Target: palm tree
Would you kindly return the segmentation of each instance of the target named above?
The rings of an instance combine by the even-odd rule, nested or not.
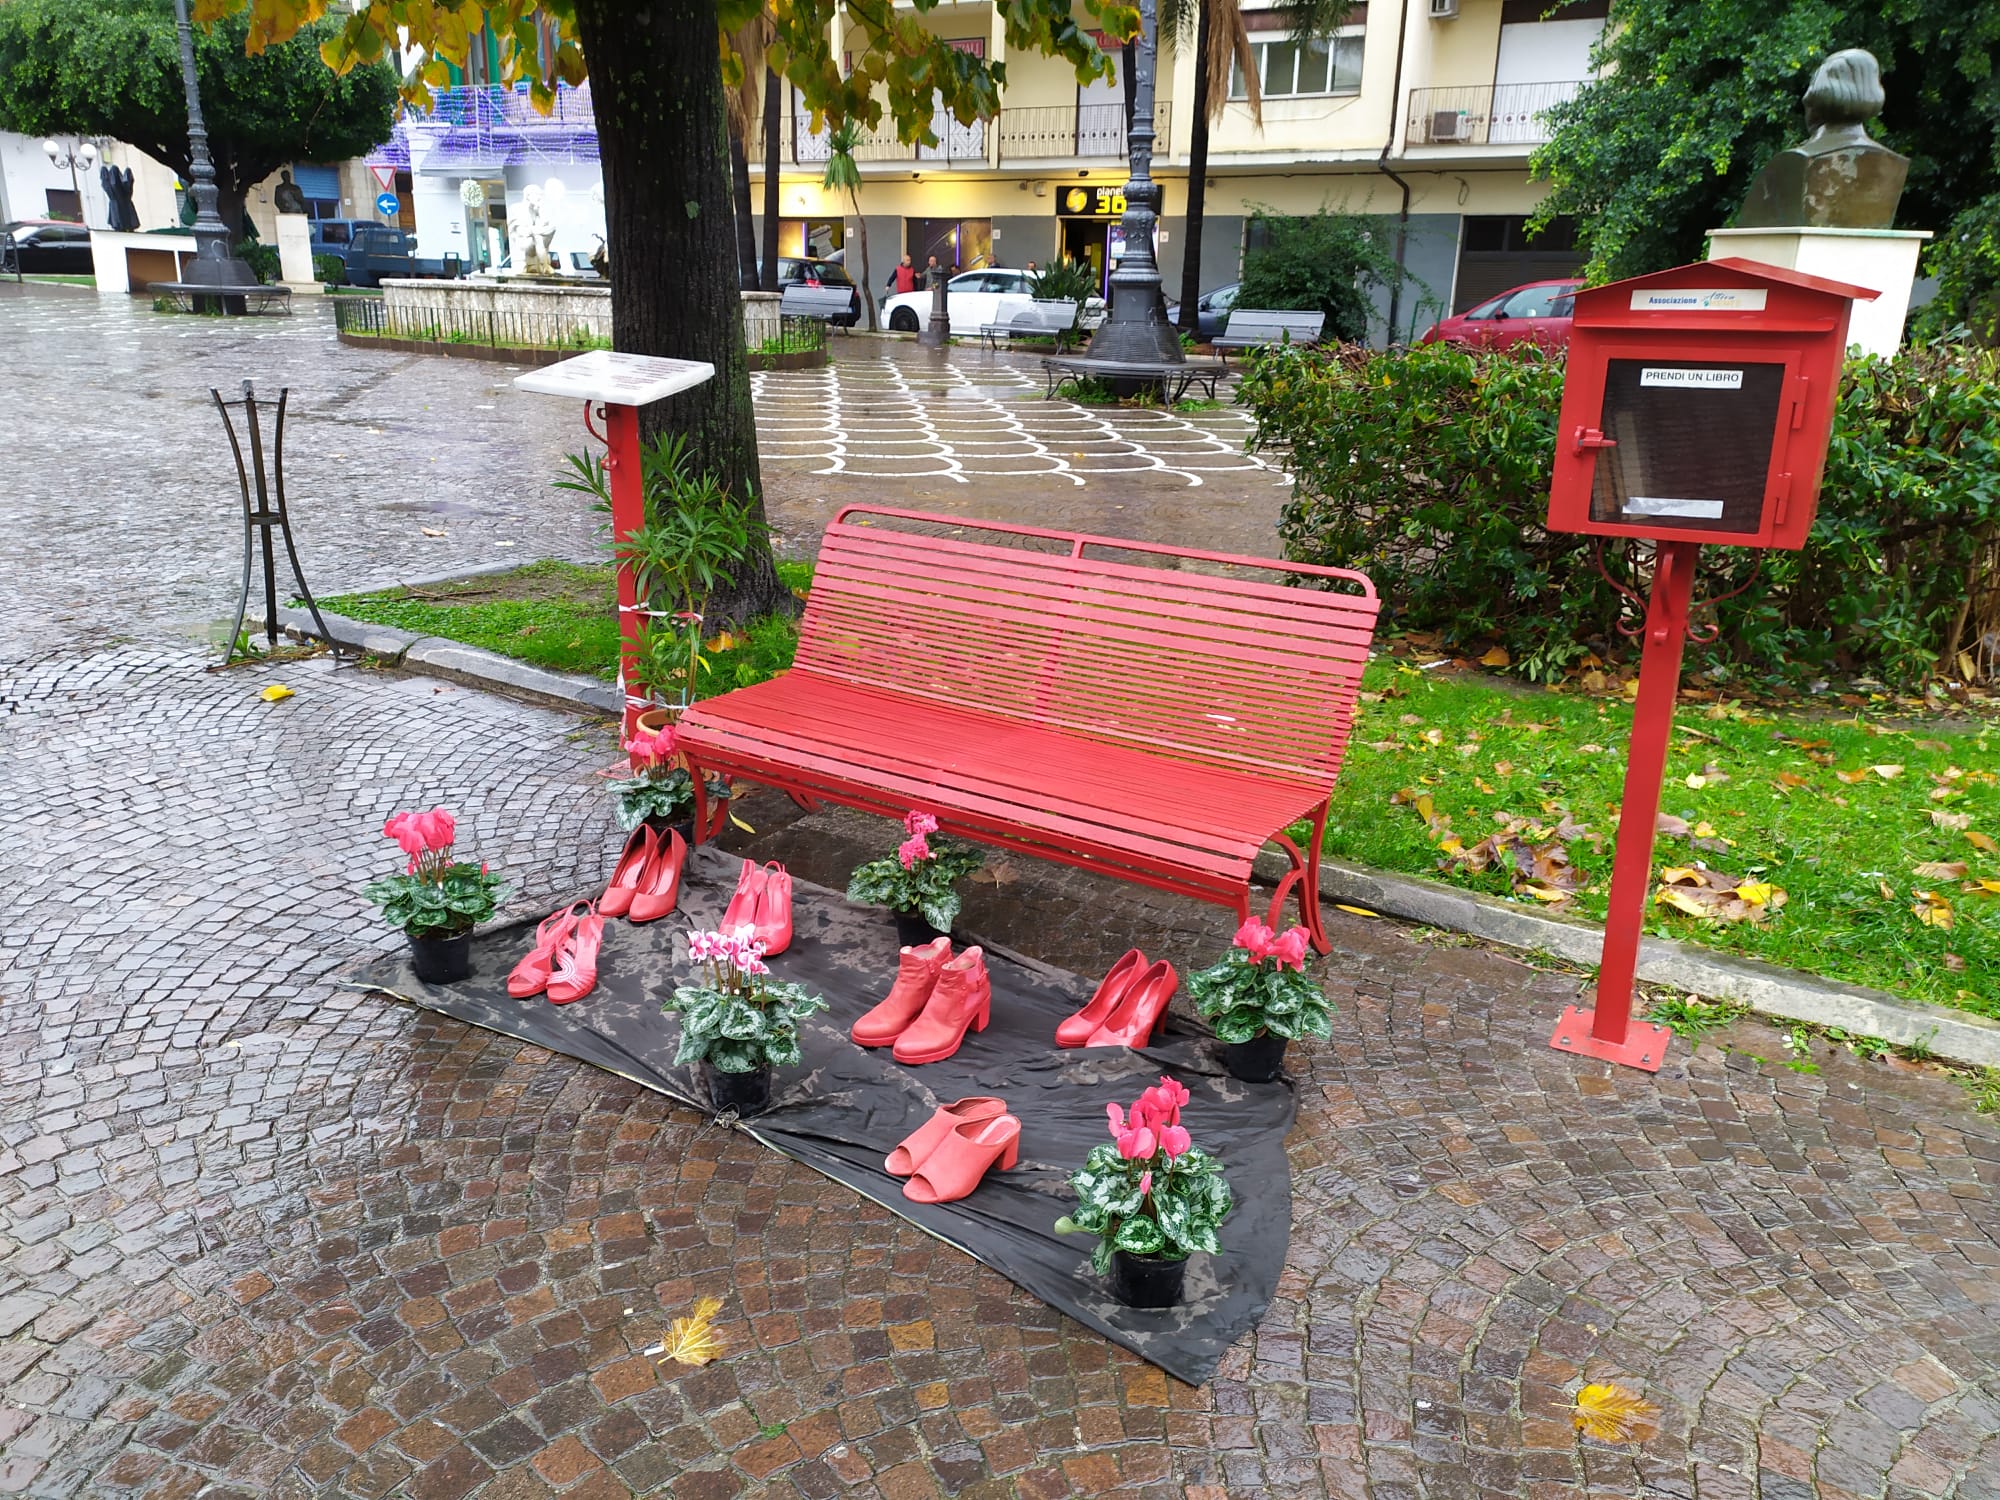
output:
[[[829,156],[823,179],[823,187],[833,191],[846,190],[858,227],[861,264],[860,285],[865,304],[868,330],[873,332],[877,326],[877,311],[873,294],[866,222],[858,201],[859,171],[853,152],[861,136],[853,121],[843,121],[831,129],[828,136]]]

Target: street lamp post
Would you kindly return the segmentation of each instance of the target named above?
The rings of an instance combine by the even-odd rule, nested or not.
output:
[[[245,262],[233,256],[229,231],[217,212],[218,193],[198,92],[194,48],[186,0],[174,0],[185,97],[188,105],[191,191],[197,208],[193,231],[198,253],[183,275],[184,284],[224,288],[258,285],[257,276]]]
[[[1126,206],[1120,222],[1126,251],[1110,278],[1113,294],[1109,315],[1090,341],[1089,357],[1149,363],[1185,363],[1178,333],[1165,319],[1161,280],[1154,254],[1153,237],[1161,200],[1160,186],[1149,177],[1154,139],[1154,82],[1157,26],[1155,0],[1140,0],[1141,33],[1133,53],[1134,100],[1130,138],[1130,178],[1125,190]]]
[[[92,143],[85,141],[77,146],[67,148],[53,138],[42,142],[42,148],[57,171],[68,169],[78,206],[79,222],[87,225],[84,196],[77,173],[79,165],[86,175],[95,169],[98,161],[98,152]]]

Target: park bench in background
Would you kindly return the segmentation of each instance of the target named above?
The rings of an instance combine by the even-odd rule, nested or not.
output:
[[[1027,308],[1018,310],[1007,320],[983,325],[980,332],[987,346],[997,351],[999,340],[1005,338],[1011,344],[1015,337],[1053,338],[1059,353],[1066,349],[1068,342],[1079,330],[1079,307],[1074,301],[1057,304],[1034,301]]]
[[[1322,312],[1256,310],[1237,308],[1229,315],[1223,332],[1211,341],[1213,349],[1225,358],[1229,349],[1249,349],[1284,342],[1302,345],[1316,345],[1321,339],[1325,318]]]
[[[1052,398],[1064,382],[1088,380],[1158,382],[1168,405],[1179,402],[1194,385],[1204,386],[1209,400],[1216,399],[1217,382],[1227,369],[1223,361],[1194,358],[1181,362],[1144,362],[1097,358],[1085,354],[1059,355],[1041,361],[1049,378],[1044,398]]]
[[[1251,867],[1262,846],[1275,840],[1292,862],[1268,909],[1274,927],[1293,892],[1319,952],[1327,948],[1318,913],[1318,851],[1379,607],[1372,583],[1357,572],[855,505],[837,515],[824,537],[793,667],[772,680],[693,704],[678,725],[700,799],[707,773],[772,785],[808,806],[833,801],[897,818],[913,807],[936,815],[946,832],[1222,905],[1248,918]],[[1313,830],[1303,850],[1284,831],[1303,821]]]

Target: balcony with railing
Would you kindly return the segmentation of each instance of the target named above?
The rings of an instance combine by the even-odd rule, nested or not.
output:
[[[1551,131],[1545,112],[1576,97],[1583,79],[1540,83],[1412,89],[1407,137],[1409,145],[1460,146],[1532,146],[1549,140]]]
[[[1003,159],[1097,159],[1124,158],[1128,153],[1124,105],[1118,102],[1100,104],[1004,108],[999,116],[1000,148]],[[1171,101],[1161,101],[1156,104],[1154,153],[1167,155]]]
[[[931,163],[951,167],[977,167],[987,164],[988,129],[997,129],[1001,160],[1123,159],[1128,151],[1122,103],[1003,109],[997,120],[962,124],[942,113],[932,124],[940,139],[935,146],[913,146],[897,140],[893,124],[886,120],[874,130],[861,130],[853,154],[858,163]],[[829,159],[828,129],[812,132],[807,118],[796,115],[780,120],[780,157],[787,166],[820,166]],[[1156,105],[1154,153],[1167,154],[1171,104],[1164,101]],[[763,162],[762,122],[754,122],[746,149],[753,165]]]

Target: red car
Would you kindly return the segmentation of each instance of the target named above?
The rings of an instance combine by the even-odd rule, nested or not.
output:
[[[1472,348],[1498,349],[1529,341],[1546,348],[1566,348],[1572,327],[1574,294],[1586,284],[1580,278],[1534,282],[1507,291],[1457,315],[1437,322],[1422,338],[1421,343],[1446,342]]]

